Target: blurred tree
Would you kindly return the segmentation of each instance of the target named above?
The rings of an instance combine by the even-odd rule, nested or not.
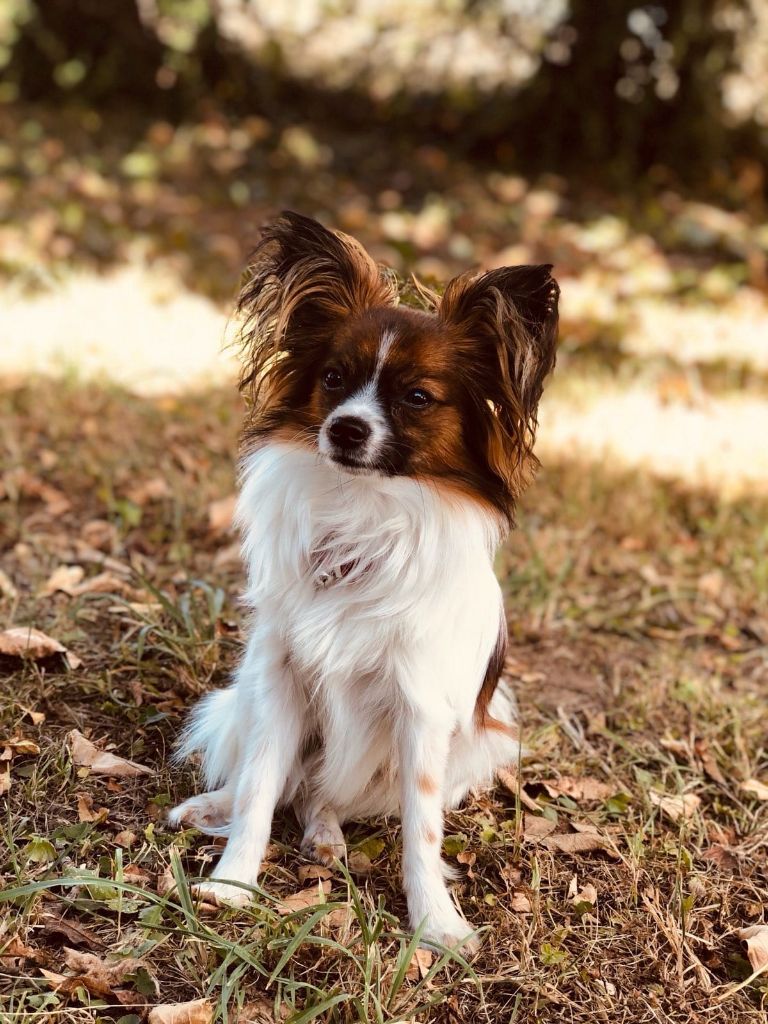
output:
[[[193,114],[198,103],[215,104],[234,113],[264,113],[276,120],[323,119],[345,127],[380,127],[395,135],[436,141],[530,171],[587,172],[591,179],[636,180],[653,165],[665,166],[689,181],[711,181],[713,166],[727,170],[745,157],[757,163],[765,156],[767,128],[759,112],[768,110],[768,69],[749,78],[750,101],[737,118],[731,99],[740,96],[738,58],[750,33],[768,25],[758,12],[765,0],[604,0],[430,0],[416,10],[405,0],[306,0],[301,4],[254,0],[5,0],[18,15],[0,17],[0,37],[7,77],[24,99],[131,105],[175,119]]]

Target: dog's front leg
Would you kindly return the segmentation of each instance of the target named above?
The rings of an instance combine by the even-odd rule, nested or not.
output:
[[[421,708],[410,708],[401,720],[399,742],[402,832],[403,838],[403,877],[411,925],[415,931],[424,922],[423,937],[449,946],[463,945],[474,950],[477,944],[471,937],[472,928],[456,909],[446,885],[441,852],[443,833],[443,812],[446,765],[454,720],[448,713],[437,713]]]
[[[238,696],[242,696],[242,720],[239,724],[239,758],[233,783],[233,803],[231,829],[225,849],[208,882],[199,887],[202,893],[230,903],[247,903],[251,894],[246,890],[225,883],[231,881],[255,885],[270,835],[274,811],[284,792],[299,751],[303,727],[304,703],[296,685],[281,646],[266,636],[253,636],[238,676]]]

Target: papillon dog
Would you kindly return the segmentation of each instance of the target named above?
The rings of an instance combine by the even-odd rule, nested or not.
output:
[[[494,552],[512,525],[516,500],[538,463],[532,451],[543,382],[555,363],[559,289],[547,265],[507,267],[453,278],[441,297],[421,287],[422,309],[399,306],[397,284],[353,238],[287,211],[267,226],[254,252],[240,300],[245,361],[242,383],[252,402],[244,437],[237,512],[247,573],[245,601],[253,613],[245,652],[232,684],[201,699],[180,742],[180,757],[199,753],[207,792],[187,800],[171,812],[170,822],[229,837],[205,891],[222,902],[244,902],[257,881],[276,807],[292,805],[304,831],[302,852],[325,865],[346,854],[342,823],[368,816],[399,815],[402,825],[402,869],[410,923],[429,942],[472,946],[472,929],[452,901],[441,856],[444,810],[458,805],[471,789],[492,784],[495,769],[518,758],[514,698],[501,679],[507,633],[501,591],[493,570]]]

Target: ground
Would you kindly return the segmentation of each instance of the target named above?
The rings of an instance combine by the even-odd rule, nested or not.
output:
[[[192,173],[212,126],[174,139],[162,125],[131,149],[37,145],[30,127],[13,137],[13,160],[57,160],[56,173],[12,177],[4,235],[18,246],[1,285],[10,303],[0,396],[0,626],[38,628],[67,651],[0,657],[0,789],[4,791],[0,972],[3,1021],[141,1020],[153,1005],[206,998],[225,1021],[466,1021],[755,1022],[766,1019],[768,978],[753,977],[740,929],[768,923],[768,724],[768,497],[765,486],[766,369],[761,237],[748,219],[669,203],[669,219],[655,231],[574,203],[552,184],[456,175],[433,152],[421,155],[434,190],[402,212],[380,181],[363,198],[338,174],[335,218],[321,142],[295,135],[274,148],[264,180],[290,162],[305,187],[328,193],[301,204],[360,234],[380,256],[446,278],[476,256],[456,241],[471,237],[484,261],[505,251],[493,230],[513,202],[526,209],[503,259],[553,258],[562,268],[564,325],[559,366],[541,409],[541,472],[521,503],[517,528],[498,557],[513,642],[505,672],[517,691],[526,753],[495,788],[448,817],[444,855],[456,870],[456,898],[482,934],[481,952],[471,963],[418,951],[405,931],[396,822],[358,822],[349,830],[350,862],[328,872],[313,870],[299,857],[296,822],[279,816],[258,902],[247,912],[198,907],[187,882],[209,870],[217,844],[164,825],[165,810],[195,789],[195,769],[172,767],[169,756],[186,709],[204,690],[225,683],[242,644],[241,569],[229,521],[241,403],[232,382],[232,361],[216,357],[228,309],[224,295],[246,243],[241,194],[209,172],[205,191]],[[24,205],[45,180],[55,192],[49,214],[24,232]],[[707,224],[710,240],[695,251],[677,237],[685,219]],[[127,776],[122,762],[103,769],[87,741],[151,770]],[[194,216],[207,204],[222,222],[204,231]],[[165,146],[169,162],[147,181],[142,175]],[[218,254],[213,280],[196,276]],[[233,141],[219,132],[218,161]]]

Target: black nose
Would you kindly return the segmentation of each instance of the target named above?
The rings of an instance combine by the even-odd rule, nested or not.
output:
[[[334,420],[330,426],[328,433],[333,443],[343,448],[356,448],[363,444],[369,437],[371,433],[370,427],[360,418],[349,416],[343,416]]]

